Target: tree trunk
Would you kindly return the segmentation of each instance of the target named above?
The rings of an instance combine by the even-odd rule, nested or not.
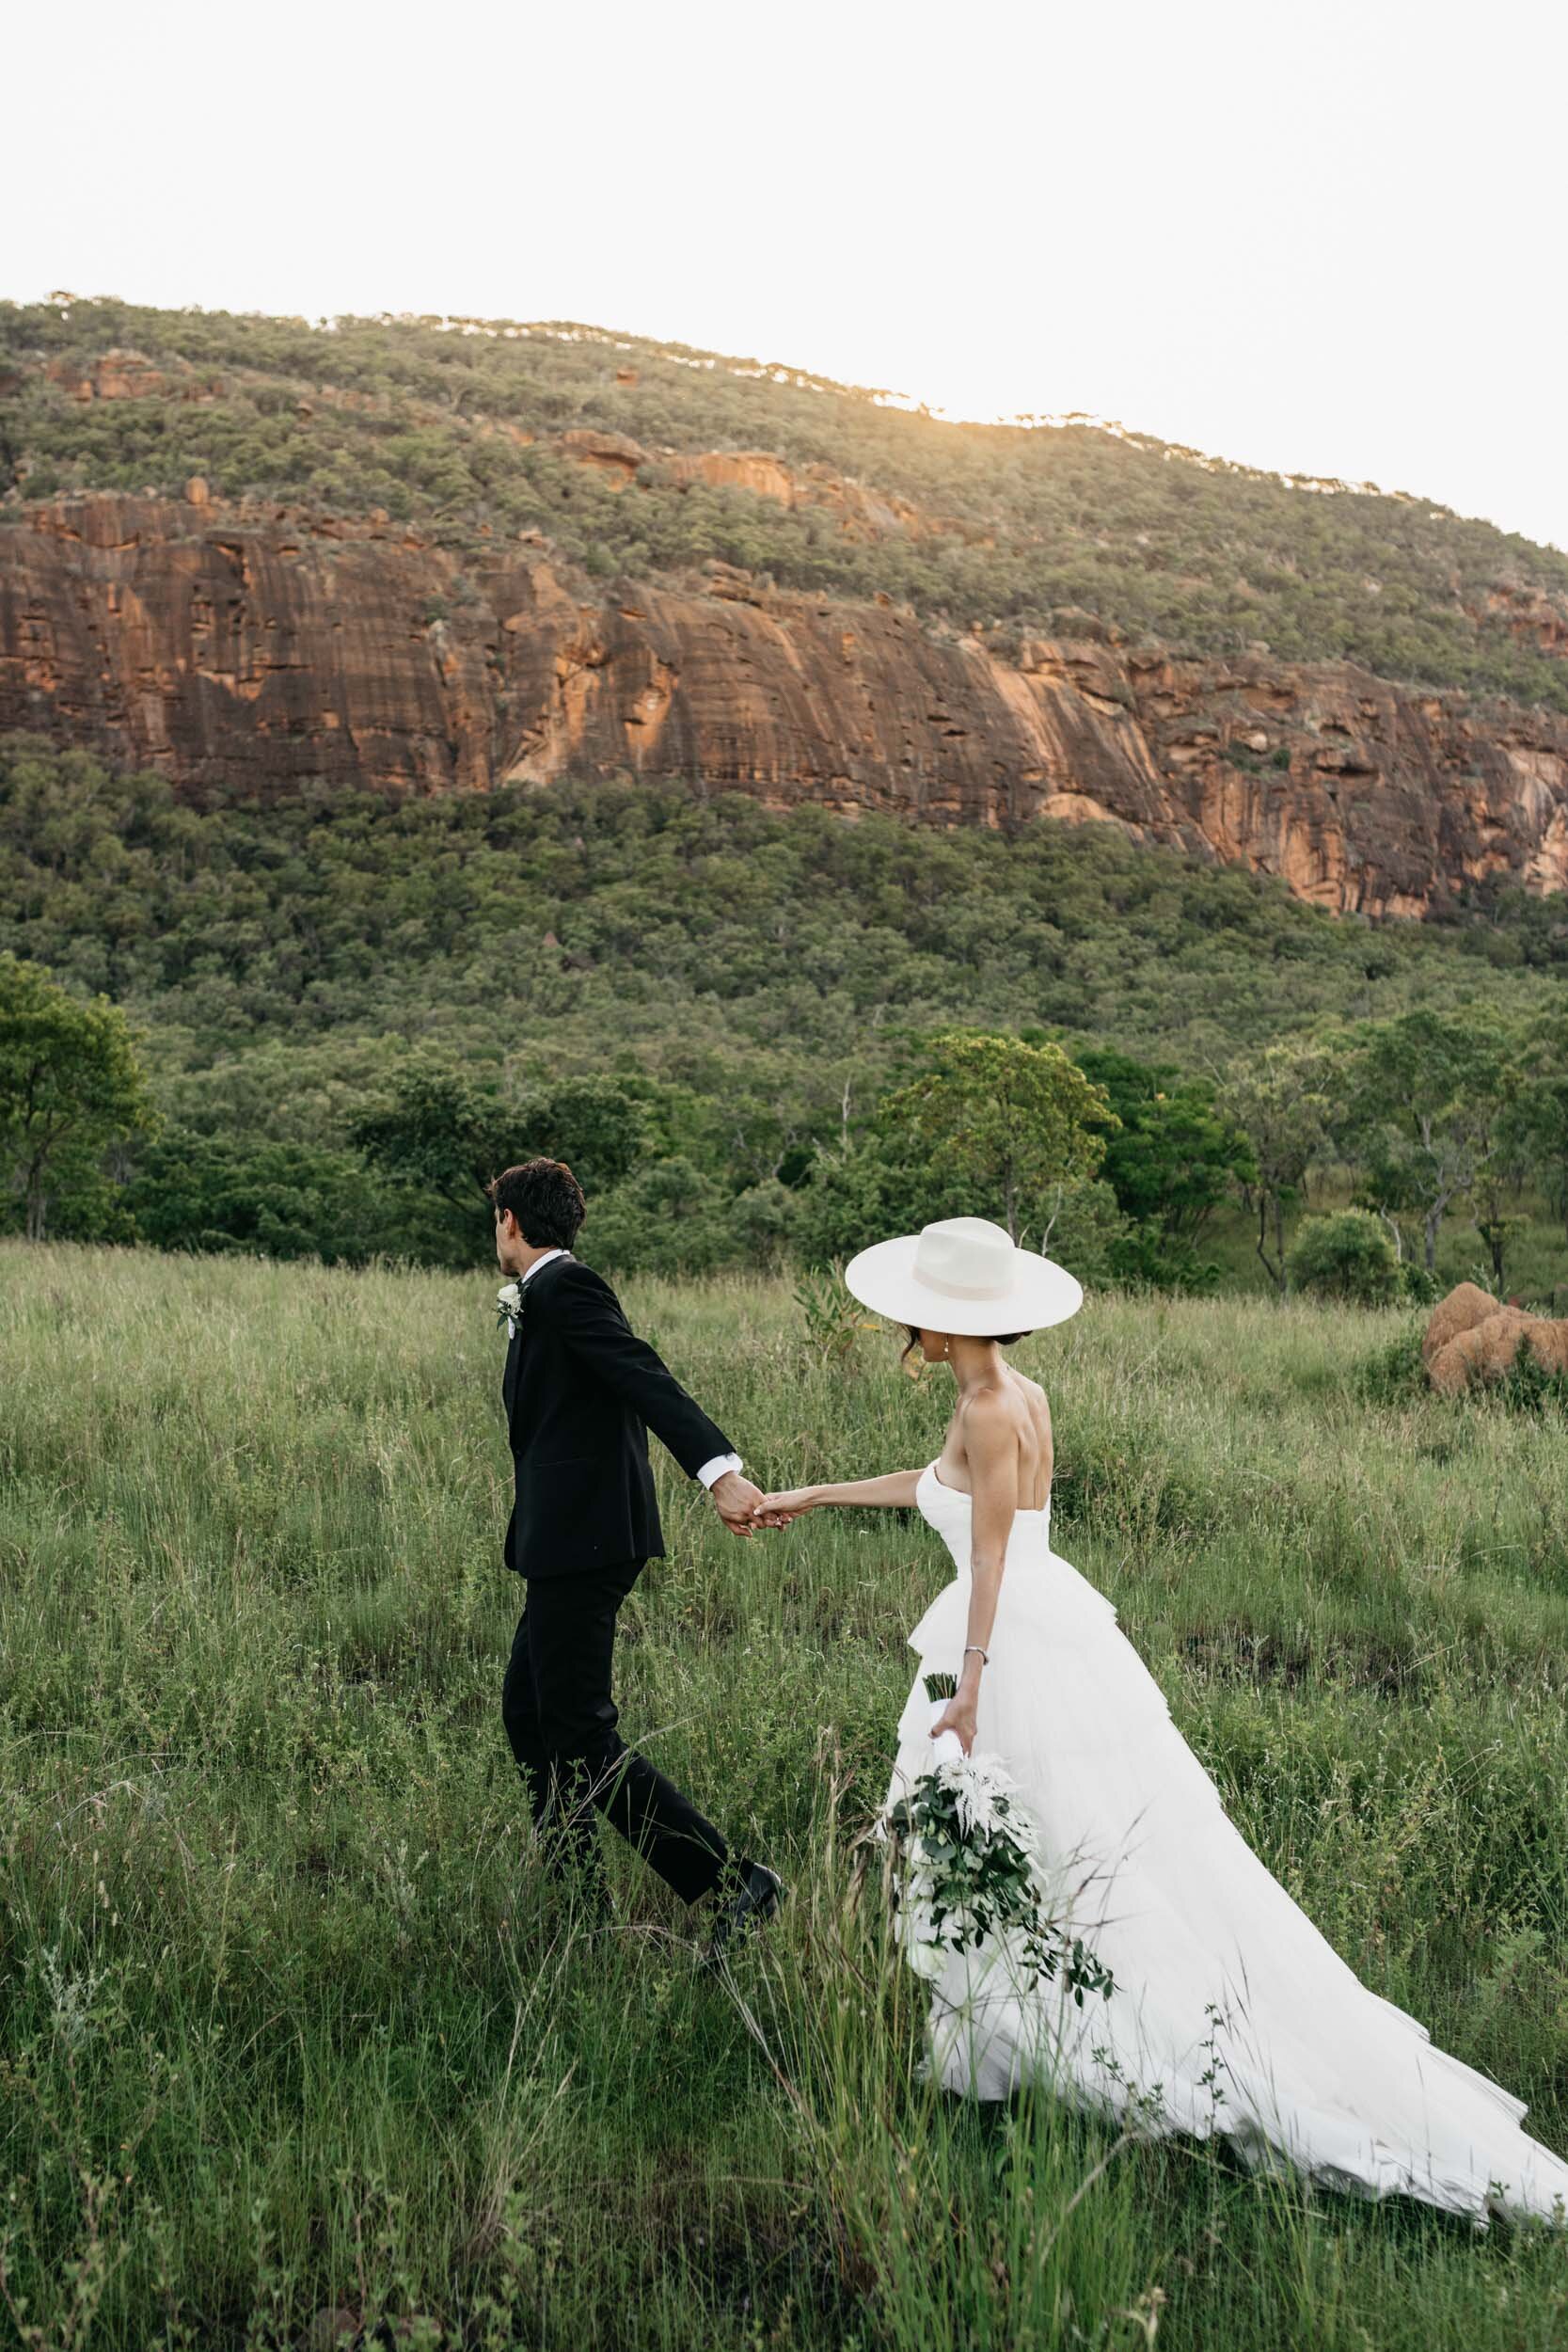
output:
[[[1286,1295],[1287,1286],[1282,1241],[1282,1222],[1276,1199],[1274,1203],[1275,1214],[1275,1262],[1271,1262],[1267,1246],[1267,1224],[1271,1197],[1261,1189],[1258,1196],[1258,1232],[1255,1249],[1264,1268],[1281,1296]]]

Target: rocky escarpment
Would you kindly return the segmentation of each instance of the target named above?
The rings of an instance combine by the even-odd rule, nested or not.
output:
[[[1280,875],[1302,898],[1337,909],[1419,915],[1465,880],[1508,876],[1544,891],[1568,882],[1568,718],[1449,693],[1402,690],[1350,664],[1291,665],[1260,652],[1221,660],[1120,643],[1115,630],[1026,643],[1007,660],[978,637],[939,636],[884,600],[862,607],[769,590],[714,564],[686,591],[620,581],[589,596],[575,590],[537,538],[460,558],[382,515],[340,520],[268,504],[218,507],[195,481],[183,501],[105,494],[35,505],[0,526],[0,727],[33,729],[163,771],[197,798],[219,789],[281,795],[309,777],[353,788],[436,790],[617,772],[743,789],[776,804],[811,800],[851,815],[872,807],[931,822],[1111,821],[1134,836]]]
[[[614,492],[657,476],[681,487],[696,485],[744,491],[791,508],[812,507],[831,516],[845,538],[863,543],[894,535],[918,539],[954,535],[978,545],[994,545],[992,534],[979,526],[926,511],[905,499],[871,488],[819,462],[792,468],[772,452],[756,450],[689,451],[645,445],[622,433],[578,426],[542,435],[511,419],[477,414],[466,421],[476,440],[500,437],[516,447],[540,448],[592,470]],[[40,374],[76,406],[140,399],[201,408],[242,392],[276,389],[276,380],[260,371],[197,367],[175,359],[161,366],[140,351],[116,345],[85,363],[60,358],[0,373],[0,395],[21,389],[30,375]],[[321,411],[333,409],[438,429],[451,424],[451,409],[403,394],[316,382],[298,388],[292,414],[309,428]],[[617,381],[636,384],[637,369],[618,370]]]

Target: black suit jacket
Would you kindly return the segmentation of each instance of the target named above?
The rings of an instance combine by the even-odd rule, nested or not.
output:
[[[505,1543],[505,1565],[526,1577],[565,1574],[578,1567],[660,1555],[664,1547],[646,1446],[651,1426],[689,1477],[715,1456],[732,1451],[730,1441],[683,1390],[654,1349],[634,1334],[610,1284],[579,1261],[565,1255],[539,1267],[523,1285],[521,1324],[509,1344],[502,1389],[515,1463],[515,1501]]]

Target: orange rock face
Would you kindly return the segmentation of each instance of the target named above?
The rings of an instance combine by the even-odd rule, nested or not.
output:
[[[1568,655],[1568,612],[1543,591],[1524,587],[1516,583],[1498,582],[1487,593],[1477,617],[1502,617],[1514,636],[1532,643],[1542,651],[1557,655]]]
[[[220,379],[204,378],[187,362],[177,362],[174,375],[167,374],[144,355],[132,349],[116,347],[105,351],[85,368],[66,358],[47,362],[46,373],[79,402],[170,397],[186,401],[211,399]]]
[[[663,459],[667,469],[677,483],[704,482],[715,486],[738,488],[791,507],[815,504],[833,511],[846,536],[865,542],[898,532],[914,538],[937,535],[955,528],[927,516],[907,501],[879,494],[820,464],[795,472],[774,454],[762,451],[672,453]]]
[[[623,488],[647,460],[647,453],[634,440],[624,435],[576,427],[560,436],[560,445],[566,454],[605,473],[613,488]]]
[[[884,599],[863,607],[771,590],[723,565],[690,591],[624,580],[588,600],[561,580],[536,534],[465,562],[383,516],[337,518],[269,504],[222,505],[195,485],[182,501],[105,494],[37,505],[0,524],[0,721],[162,770],[196,796],[220,786],[280,794],[307,776],[373,789],[484,788],[500,780],[622,773],[746,789],[777,805],[801,801],[942,823],[1113,822],[1132,836],[1281,875],[1301,897],[1334,909],[1419,915],[1460,876],[1511,875],[1542,891],[1568,883],[1568,719],[1443,693],[1404,691],[1350,664],[1291,665],[1259,653],[1216,660],[1120,645],[1112,632],[1030,642],[1006,661],[976,637],[939,637]],[[631,482],[639,445],[599,435],[582,459]]]
[[[1472,1283],[1458,1285],[1434,1308],[1422,1342],[1422,1356],[1432,1385],[1441,1393],[1454,1395],[1474,1384],[1499,1377],[1513,1365],[1522,1347],[1527,1349],[1544,1373],[1568,1373],[1568,1321],[1536,1316],[1513,1306],[1505,1306]]]
[[[484,787],[492,773],[495,697],[483,634],[444,625],[439,601],[455,584],[413,534],[368,523],[318,525],[318,533],[227,518],[218,507],[106,495],[34,508],[23,526],[0,527],[0,724],[35,728],[167,772],[197,793],[216,785],[277,794],[308,775],[385,787]]]

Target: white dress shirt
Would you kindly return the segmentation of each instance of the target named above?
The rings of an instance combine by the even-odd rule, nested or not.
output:
[[[709,1490],[721,1477],[733,1470],[737,1472],[741,1467],[741,1456],[734,1451],[712,1458],[702,1466],[695,1475]],[[571,1254],[558,1247],[542,1251],[517,1279],[520,1289],[539,1267],[561,1256]]]

